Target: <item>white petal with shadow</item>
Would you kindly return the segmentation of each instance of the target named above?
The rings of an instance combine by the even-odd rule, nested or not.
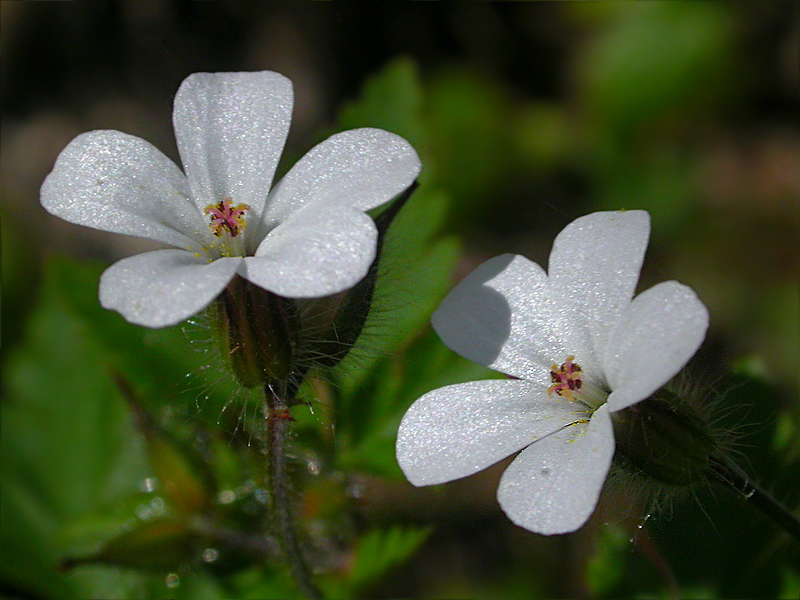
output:
[[[442,302],[432,316],[432,325],[444,343],[465,358],[507,374],[532,381],[549,381],[549,370],[553,362],[566,356],[566,349],[553,331],[552,301],[547,276],[541,267],[522,256],[505,254],[486,261],[459,283]]]
[[[558,396],[548,397],[545,387],[518,380],[485,380],[452,385],[431,391],[416,401],[405,414],[398,431],[397,448],[397,459],[407,478],[415,485],[430,485],[457,479],[477,472],[508,456],[540,438],[560,429],[580,417],[580,406]]]

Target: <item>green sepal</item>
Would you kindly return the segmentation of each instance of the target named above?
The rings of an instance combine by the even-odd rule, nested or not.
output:
[[[333,367],[341,361],[353,346],[361,333],[369,313],[379,269],[379,263],[388,230],[395,218],[411,197],[419,184],[415,180],[400,196],[374,219],[378,232],[376,256],[365,278],[347,292],[333,319],[332,326],[327,335],[313,344],[312,355],[317,357],[315,365],[323,367]]]
[[[664,484],[678,486],[695,484],[705,480],[710,458],[716,445],[707,425],[678,395],[666,389],[661,389],[648,399],[616,413],[614,417],[614,430],[618,456],[624,464]]]
[[[246,388],[259,387],[270,381],[285,381],[295,367],[299,318],[296,304],[294,300],[279,296],[260,287],[237,274],[217,299],[212,309],[222,353],[237,380]]]

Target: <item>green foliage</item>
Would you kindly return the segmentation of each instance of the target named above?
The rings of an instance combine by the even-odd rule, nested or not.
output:
[[[431,314],[451,287],[460,246],[453,237],[442,237],[449,213],[449,196],[429,183],[418,190],[396,218],[389,230],[379,267],[378,284],[366,324],[356,347],[335,372],[334,387],[339,463],[348,470],[363,470],[379,475],[401,477],[394,455],[394,442],[401,417],[412,401],[445,380],[449,383],[491,375],[487,370],[461,359],[445,348],[431,333],[428,325]],[[363,97],[345,106],[340,124],[344,127],[360,122],[405,134],[422,145],[429,137],[429,128],[423,127],[423,92],[413,64],[399,59],[366,84]]]
[[[409,59],[398,59],[388,65],[376,76],[365,82],[358,100],[346,104],[341,108],[338,121],[339,129],[345,130],[361,127],[375,127],[385,129],[403,137],[419,150],[424,151],[427,140],[426,130],[421,112],[423,100],[423,92],[415,63]],[[426,159],[423,155],[423,178],[427,170]]]
[[[100,310],[90,310],[88,298],[82,298],[89,277],[96,277],[97,269],[82,269],[67,263],[52,263],[45,274],[41,304],[34,310],[28,325],[25,341],[3,365],[4,394],[2,428],[3,464],[2,509],[4,513],[2,579],[21,589],[56,598],[81,596],[75,581],[57,571],[60,549],[54,543],[61,525],[123,494],[132,493],[145,474],[142,450],[137,444],[127,412],[111,380],[110,370],[117,367],[114,355],[100,332],[101,324],[85,316],[87,312],[99,316]],[[84,594],[101,594],[100,590],[85,590]]]
[[[390,570],[408,559],[428,538],[430,531],[426,529],[406,529],[396,526],[388,529],[378,529],[367,532],[359,541],[356,547],[346,580],[353,592],[364,592],[382,576]]]
[[[727,77],[725,57],[730,43],[731,23],[730,12],[717,3],[643,3],[620,11],[607,29],[586,49],[583,80],[585,87],[587,109],[597,114],[593,122],[609,129],[611,140],[629,142],[632,136],[644,136],[676,119],[680,121],[693,117],[720,93]]]
[[[594,597],[604,597],[615,590],[624,574],[626,553],[628,552],[630,543],[626,532],[620,528],[614,526],[610,526],[601,532],[600,538],[593,548],[593,552],[586,565],[586,582]]]

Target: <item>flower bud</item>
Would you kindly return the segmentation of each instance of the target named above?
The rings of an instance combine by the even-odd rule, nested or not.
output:
[[[317,366],[332,367],[339,363],[355,343],[365,325],[374,293],[379,267],[379,262],[388,231],[395,218],[408,201],[419,185],[415,180],[402,194],[379,215],[374,219],[378,234],[376,256],[365,278],[347,292],[337,311],[328,334],[321,339],[314,340],[313,354],[318,357]]]
[[[715,448],[714,437],[710,434],[707,424],[677,395],[665,389],[661,389],[648,399],[615,414],[614,431],[617,447],[617,456],[623,459],[624,464],[662,483],[670,485],[690,485],[704,480],[711,455]]]
[[[279,296],[260,287],[237,275],[219,297],[216,303],[218,327],[222,351],[238,381],[247,388],[263,385],[266,381],[284,381],[290,376],[295,360],[299,320],[296,304],[293,300]]]

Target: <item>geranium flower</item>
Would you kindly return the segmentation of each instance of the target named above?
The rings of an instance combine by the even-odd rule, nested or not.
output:
[[[66,220],[98,229],[149,238],[175,247],[126,258],[107,269],[99,282],[101,305],[118,311],[129,321],[153,328],[176,324],[208,306],[237,273],[262,288],[289,298],[323,297],[348,289],[364,277],[375,256],[377,231],[366,210],[379,206],[406,189],[420,172],[420,160],[406,140],[380,129],[365,128],[338,133],[313,148],[272,188],[272,182],[290,125],[293,97],[291,81],[275,72],[197,73],[184,80],[175,97],[173,123],[184,172],[146,141],[117,131],[95,131],[78,136],[61,153],[41,189],[41,204],[50,212]]]
[[[444,343],[464,357],[515,378],[461,383],[429,392],[414,403],[403,418],[397,440],[397,460],[408,479],[415,485],[436,484],[467,476],[521,450],[502,476],[498,491],[498,502],[511,520],[521,527],[543,534],[568,533],[581,527],[594,510],[616,450],[612,422],[617,412],[647,398],[675,375],[695,352],[706,335],[708,312],[690,288],[675,281],[662,282],[633,298],[649,234],[649,215],[643,211],[595,213],[575,220],[557,236],[550,257],[549,273],[522,256],[505,255],[489,260],[468,276],[448,295],[433,316],[432,324]]]

